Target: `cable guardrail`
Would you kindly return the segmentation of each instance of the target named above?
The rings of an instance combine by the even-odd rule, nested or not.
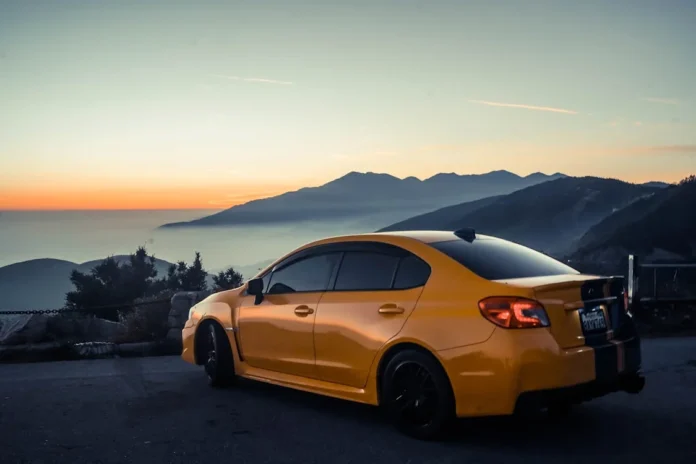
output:
[[[85,313],[92,314],[99,311],[119,309],[133,309],[137,307],[166,303],[170,302],[170,298],[164,299],[150,300],[142,302],[136,302],[120,304],[106,305],[87,307],[67,307],[51,309],[25,309],[21,310],[13,309],[6,309],[0,308],[0,316],[5,315],[12,315],[41,314],[46,315],[51,314],[74,313]]]

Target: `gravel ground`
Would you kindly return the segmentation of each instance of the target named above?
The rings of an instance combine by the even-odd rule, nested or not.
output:
[[[619,393],[582,405],[567,419],[555,423],[543,415],[522,420],[504,419],[461,420],[452,439],[441,443],[420,442],[400,435],[385,423],[374,408],[247,381],[229,390],[209,389],[201,369],[186,364],[177,357],[167,357],[0,365],[0,460],[4,463],[191,463],[204,462],[267,463],[488,463],[543,462],[568,464],[594,462],[668,463],[696,462],[696,337],[644,340],[644,366],[647,378],[646,388],[639,396]]]

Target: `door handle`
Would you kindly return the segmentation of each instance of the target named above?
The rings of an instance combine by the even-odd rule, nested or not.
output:
[[[314,310],[305,305],[301,305],[301,306],[296,307],[294,311],[296,315],[301,316],[305,316],[313,313],[315,311]]]
[[[386,304],[381,306],[377,311],[381,314],[399,314],[404,313],[404,308],[400,307],[395,304]]]

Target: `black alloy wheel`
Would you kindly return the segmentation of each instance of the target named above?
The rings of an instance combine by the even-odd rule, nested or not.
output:
[[[391,420],[401,432],[418,439],[428,440],[438,438],[444,434],[454,417],[454,400],[450,384],[446,374],[438,361],[428,354],[415,350],[405,350],[394,356],[388,363],[384,372],[381,402],[386,408]]]
[[[204,369],[211,386],[218,387],[228,386],[234,380],[234,365],[230,344],[224,331],[217,323],[208,323],[206,327],[202,328],[202,333],[199,335],[205,337],[203,358],[204,356]]]

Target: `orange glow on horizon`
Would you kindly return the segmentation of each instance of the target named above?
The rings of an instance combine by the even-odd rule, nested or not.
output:
[[[297,186],[277,186],[223,187],[219,186],[198,188],[187,186],[179,188],[166,187],[144,188],[110,186],[102,188],[26,188],[0,189],[0,210],[152,210],[175,209],[223,209],[258,199],[270,197],[301,188]]]
[[[202,187],[189,184],[176,187],[161,185],[151,185],[145,188],[132,185],[111,185],[105,180],[106,187],[99,187],[95,184],[78,186],[57,185],[0,187],[0,211],[25,210],[156,210],[201,209],[220,210],[251,201],[275,196],[306,187],[316,187],[344,175],[338,174],[326,179],[298,180],[297,184],[268,182],[264,184],[258,184],[247,181],[246,185],[233,182],[231,187],[226,185],[213,185]],[[649,175],[644,172],[615,175],[608,170],[600,169],[593,172],[561,172],[578,177],[587,176],[610,177],[633,183],[642,183],[650,181],[661,181],[675,184],[692,173],[665,166],[663,169],[655,169]],[[498,169],[506,169],[524,176],[534,171],[527,168],[529,172],[515,171],[511,165],[477,172],[469,172],[469,174],[483,174]],[[415,176],[422,180],[436,174],[434,172]],[[409,177],[410,173],[401,172],[392,174],[400,178]],[[386,172],[386,170],[356,169],[360,172]],[[548,175],[558,169],[545,169]]]

